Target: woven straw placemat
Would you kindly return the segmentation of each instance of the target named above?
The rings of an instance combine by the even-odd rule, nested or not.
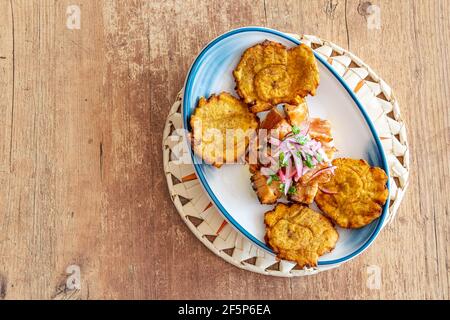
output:
[[[189,153],[183,142],[183,136],[182,125],[181,104],[182,97],[180,92],[170,111],[166,121],[163,137],[163,157],[165,173],[169,190],[172,200],[184,222],[200,241],[216,254],[228,262],[240,268],[254,272],[270,275],[287,277],[308,275],[339,266],[320,266],[316,268],[297,268],[295,263],[283,260],[279,261],[272,255],[257,247],[233,228],[213,205],[196,176],[192,164],[180,164],[177,160]],[[408,184],[409,172],[409,152],[405,125],[401,117],[399,105],[390,87],[367,65],[356,56],[333,43],[314,36],[301,36],[290,34],[308,45],[328,62],[345,81],[354,92],[364,107],[374,124],[386,154],[391,177],[391,188],[389,212],[382,227],[385,227],[395,217]]]

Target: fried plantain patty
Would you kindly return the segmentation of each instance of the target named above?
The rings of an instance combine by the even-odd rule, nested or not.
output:
[[[381,168],[375,167],[371,167],[366,161],[346,158],[339,158],[332,161],[333,165],[337,167],[334,175],[328,182],[320,185],[319,190],[315,198],[318,207],[338,225],[345,228],[359,228],[365,226],[370,223],[381,215],[383,206],[386,202],[388,197],[388,190],[386,184],[388,179],[386,174]]]
[[[312,267],[317,266],[318,258],[322,255],[332,250],[335,246],[339,236],[333,225],[327,218],[305,206],[297,204],[287,205],[280,202],[274,209],[265,214],[266,234],[265,238],[267,243],[277,254],[278,258],[297,262],[299,267],[303,267],[308,266]]]
[[[314,95],[319,82],[319,74],[317,64],[312,49],[303,44],[288,50],[286,47],[279,43],[266,40],[262,43],[256,45],[247,49],[244,53],[239,63],[233,73],[236,81],[236,89],[238,93],[251,107],[251,111],[255,113],[267,110],[280,103],[286,103],[294,105],[298,105],[302,102],[302,98],[309,94]]]
[[[205,162],[218,167],[227,162],[234,162],[244,155],[246,149],[249,141],[248,130],[256,130],[258,126],[258,121],[256,116],[249,111],[247,105],[240,100],[227,93],[220,93],[222,94],[210,96],[208,100],[202,97],[200,98],[196,109],[190,120],[193,135],[193,146],[194,152],[202,158]],[[234,142],[226,144],[228,134],[228,140]]]

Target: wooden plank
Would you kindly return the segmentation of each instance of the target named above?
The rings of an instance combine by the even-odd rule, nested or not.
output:
[[[0,268],[0,299],[4,299],[8,291],[9,282],[8,284],[7,271],[13,266],[6,266],[6,262],[5,255],[8,253],[4,245],[9,239],[7,231],[10,219],[9,209],[10,185],[9,187],[10,161],[12,136],[11,136],[14,89],[14,65],[13,16],[10,3],[3,1],[0,5],[0,33],[0,187],[0,263],[6,267]]]
[[[104,296],[112,298],[143,296],[151,297],[152,291],[151,283],[153,264],[151,257],[152,248],[149,239],[152,222],[149,209],[151,200],[153,174],[151,168],[152,146],[151,138],[155,134],[151,129],[150,122],[153,116],[149,104],[149,94],[150,90],[147,23],[144,18],[146,13],[143,3],[126,1],[104,2],[103,7],[105,50],[103,77],[102,131],[103,135],[103,178],[102,183],[104,187],[102,230],[100,253],[101,259],[99,284]]]
[[[6,8],[15,32],[10,40],[13,44],[14,49],[13,64],[20,67],[14,68],[13,99],[9,102],[14,104],[14,110],[11,129],[11,154],[7,161],[10,165],[6,183],[2,185],[2,192],[5,196],[6,202],[2,206],[1,223],[2,233],[5,237],[1,247],[1,264],[5,270],[2,269],[5,297],[9,297],[9,292],[16,282],[20,283],[17,293],[25,298],[30,298],[33,294],[38,295],[41,287],[32,278],[41,273],[41,269],[37,267],[39,256],[35,253],[40,249],[38,244],[42,228],[35,207],[36,169],[35,161],[36,157],[36,112],[39,101],[38,94],[38,71],[34,66],[35,61],[29,56],[36,56],[39,47],[38,34],[39,29],[31,27],[38,23],[38,7],[30,3],[25,7],[19,7],[12,4],[10,8]],[[39,255],[44,258],[47,252],[43,252]]]
[[[44,99],[52,105],[54,128],[47,133],[53,140],[48,144],[53,174],[53,179],[47,183],[53,192],[54,227],[56,238],[54,246],[55,266],[48,271],[51,275],[53,284],[46,293],[46,298],[54,298],[67,278],[65,271],[68,265],[76,265],[80,267],[81,275],[81,289],[80,298],[90,298],[91,292],[103,295],[100,272],[103,227],[106,214],[104,208],[104,188],[102,182],[103,132],[104,114],[108,112],[104,107],[103,75],[105,54],[104,47],[105,43],[101,15],[101,3],[94,1],[77,1],[80,9],[81,19],[80,29],[67,28],[67,9],[74,1],[60,1],[56,3],[48,1],[44,7],[45,15],[40,19],[46,21],[41,30],[53,29],[53,39],[46,35],[49,48],[45,55],[48,62],[48,69],[54,76],[48,75],[43,82],[45,87],[49,88],[49,95]],[[58,88],[57,94],[50,94],[54,88]]]
[[[3,21],[0,25],[0,172],[9,172],[10,168],[10,159],[11,137],[12,120],[14,93],[14,59],[13,22],[11,4],[5,1],[0,4],[0,21]]]
[[[380,297],[403,298],[405,293],[395,288],[407,287],[407,297],[433,299],[448,299],[449,290],[448,263],[448,218],[449,203],[445,194],[449,192],[449,186],[445,182],[449,175],[449,165],[447,160],[449,156],[449,117],[447,103],[450,93],[447,85],[449,64],[448,51],[449,35],[449,19],[450,5],[444,1],[399,1],[394,3],[387,1],[373,2],[379,6],[381,14],[381,29],[369,29],[357,11],[358,1],[349,2],[348,20],[360,23],[349,23],[349,33],[351,41],[355,46],[350,48],[383,76],[385,80],[392,85],[402,108],[403,116],[408,126],[408,135],[412,152],[412,175],[408,193],[395,222],[380,238],[368,255],[369,263],[379,263],[386,278],[384,290],[380,290]],[[416,195],[420,195],[419,204],[417,200]],[[366,289],[362,294],[369,294]],[[379,50],[384,47],[390,50]]]
[[[101,210],[102,193],[100,188],[99,147],[101,140],[101,119],[95,116],[101,109],[103,99],[100,90],[103,82],[102,73],[92,72],[101,65],[102,51],[94,50],[96,45],[102,46],[103,42],[96,42],[98,34],[95,29],[102,32],[101,20],[97,18],[98,8],[93,2],[86,2],[86,27],[84,32],[66,29],[66,8],[69,3],[48,1],[44,3],[28,2],[13,2],[15,38],[15,99],[11,170],[9,184],[7,199],[7,210],[1,217],[2,234],[8,235],[1,247],[2,266],[6,266],[5,277],[8,284],[6,298],[51,298],[66,278],[65,269],[69,264],[77,264],[87,271],[90,264],[97,265],[98,234],[101,228]],[[85,279],[91,274],[96,277],[98,268],[94,267],[92,272],[86,272]],[[89,27],[92,22],[94,31]]]

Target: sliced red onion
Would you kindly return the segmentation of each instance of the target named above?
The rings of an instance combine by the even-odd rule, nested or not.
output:
[[[306,159],[306,152],[300,147],[296,149],[298,150],[296,151],[299,151],[303,159]]]
[[[268,162],[270,162],[270,166],[261,168],[261,173],[266,176],[277,174],[282,182],[284,183],[284,193],[287,194],[292,183],[299,180],[302,176],[308,173],[313,173],[311,177],[307,180],[311,180],[323,173],[329,171],[333,172],[335,168],[330,163],[329,167],[321,169],[316,172],[312,172],[314,169],[309,168],[303,164],[303,160],[310,156],[312,159],[312,163],[315,167],[319,162],[316,157],[320,155],[322,159],[321,163],[329,164],[329,160],[324,151],[321,142],[310,138],[302,145],[296,140],[299,135],[307,136],[310,129],[310,123],[306,120],[301,126],[300,133],[298,134],[289,133],[283,140],[278,139],[275,137],[270,137],[269,143],[270,142],[272,150],[271,156],[268,156]],[[284,155],[283,161],[287,164],[284,168],[280,168],[280,161],[279,157],[282,151]]]
[[[278,171],[278,175],[280,178],[281,182],[285,183],[286,179],[282,169],[279,169]]]
[[[304,166],[303,169],[302,176],[309,172],[310,171],[308,167]]]
[[[320,186],[319,187],[319,188],[323,193],[328,194],[336,194],[339,192],[335,191],[332,191],[328,189],[324,188]]]
[[[317,152],[321,147],[321,143],[317,141],[313,140],[311,141],[315,141],[314,142],[311,147],[311,149],[313,152]]]
[[[285,154],[290,152],[291,151],[289,147],[285,141],[284,141],[280,144],[279,149],[279,150],[285,153]]]
[[[319,175],[325,172],[329,171],[333,172],[333,170],[337,167],[332,166],[331,167],[327,167],[319,170],[311,176],[309,180],[307,181],[310,181]]]
[[[296,176],[297,172],[296,168],[293,168],[293,169],[288,177],[289,178],[294,178],[292,177]]]
[[[285,183],[284,189],[284,193],[286,196],[288,192],[292,182],[292,179],[290,178],[286,178]]]
[[[306,145],[302,146],[302,150],[303,152],[312,156],[314,155],[314,151],[312,149],[311,144],[304,144]]]
[[[293,137],[290,137],[285,140],[292,144],[299,145],[300,145],[297,140]]]
[[[275,171],[268,167],[262,167],[260,170],[261,174],[266,175],[264,176],[269,176],[277,173],[275,172],[277,171]]]
[[[296,169],[295,180],[296,181],[298,181],[302,175],[303,171],[303,166],[302,159],[296,156],[293,157],[294,161],[294,164]]]
[[[288,159],[290,158],[286,159],[287,163],[285,174],[286,177],[289,178],[290,178],[292,169],[292,163],[290,159]]]

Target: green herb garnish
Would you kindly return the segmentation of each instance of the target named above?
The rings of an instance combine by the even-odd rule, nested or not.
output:
[[[323,160],[322,156],[318,153],[317,152],[315,157],[316,159],[319,163],[323,161]]]
[[[279,159],[279,166],[282,167],[286,167],[287,165],[287,158],[286,160],[284,152],[280,152]]]
[[[308,140],[309,139],[305,136],[299,135],[301,136],[297,136],[295,139],[300,145],[304,145]]]
[[[278,176],[279,175],[273,174],[272,176],[271,174],[267,180],[267,184],[270,185],[272,185],[270,184],[274,181],[278,181],[280,180]]]
[[[288,194],[295,194],[297,190],[295,186],[291,186],[288,191]]]
[[[285,184],[283,183],[282,182],[279,186],[279,191],[283,193],[284,193]]]
[[[304,161],[305,165],[309,168],[313,168],[314,166],[314,164],[313,164],[311,155],[307,154],[306,156],[306,160]]]
[[[300,132],[300,128],[298,126],[294,125],[292,127],[292,132],[295,134],[299,134]]]

